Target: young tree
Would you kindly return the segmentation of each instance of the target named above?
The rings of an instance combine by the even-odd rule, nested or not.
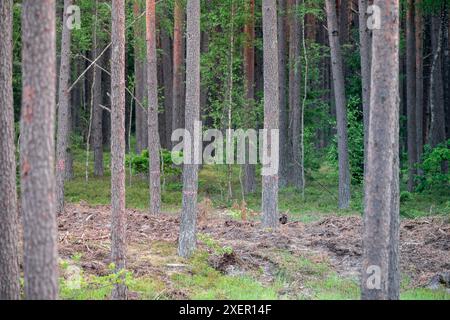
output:
[[[340,45],[338,24],[337,21],[335,0],[326,0],[326,9],[328,25],[328,30],[331,53],[331,59],[333,79],[337,122],[338,156],[339,166],[339,208],[344,209],[348,208],[350,204],[350,175],[348,149],[347,116],[347,105],[345,91],[345,87],[343,63],[342,55]]]
[[[182,114],[183,84],[183,54],[184,50],[183,45],[184,13],[183,6],[180,0],[174,0],[174,27],[173,50],[173,90],[172,127],[172,131],[182,127]]]
[[[158,92],[157,69],[156,34],[156,9],[155,0],[146,0],[146,23],[147,53],[147,74],[148,100],[149,104],[148,109],[148,136],[149,158],[150,200],[150,213],[156,215],[160,213],[161,202],[160,163],[160,145],[158,125]]]
[[[54,166],[55,162],[54,136],[56,72],[56,61],[55,0],[40,1],[30,0],[23,0],[22,5],[22,100],[20,149],[21,167],[21,208],[23,216],[24,266],[24,277],[25,297],[32,300],[39,299],[57,299],[58,295],[57,233],[56,219]]]
[[[365,205],[363,239],[363,259],[361,285],[362,299],[399,299],[399,271],[398,267],[399,223],[399,0],[375,0],[374,4],[380,7],[382,28],[373,30],[373,49],[370,115],[368,161],[365,183]]]
[[[245,105],[247,114],[252,114],[255,103],[254,87],[255,79],[255,37],[255,23],[254,19],[255,9],[255,0],[250,0],[248,4],[249,17],[244,27],[244,32],[246,36],[244,48],[244,73],[246,97],[246,105]],[[244,166],[244,180],[243,182],[245,194],[253,193],[256,187],[255,166],[251,164],[247,163]],[[251,127],[255,127],[254,121],[250,121],[249,124]]]
[[[62,33],[60,71],[59,80],[58,109],[57,143],[56,156],[56,210],[58,215],[64,211],[64,185],[66,177],[67,164],[69,155],[68,155],[70,131],[70,92],[68,91],[70,78],[70,63],[71,31],[68,22],[69,14],[68,9],[72,4],[72,0],[64,0],[64,8]]]
[[[194,132],[195,122],[199,121],[200,113],[200,40],[201,36],[200,29],[200,0],[188,0],[187,5],[187,47],[186,70],[187,74],[186,93],[186,131],[195,139]],[[183,177],[183,194],[181,220],[178,248],[178,254],[182,257],[187,257],[191,256],[196,247],[196,230],[197,208],[198,178],[198,166],[195,161],[200,155],[200,141],[193,141],[193,150],[184,151],[191,153],[191,164],[184,164]]]
[[[415,177],[417,173],[416,166],[417,158],[416,120],[416,66],[415,43],[414,5],[414,0],[408,0],[407,4],[406,27],[406,49],[407,93],[407,141],[409,170],[408,181],[408,191],[413,192],[415,188]]]
[[[111,238],[112,261],[115,265],[117,274],[126,267],[126,223],[125,200],[125,167],[124,163],[125,159],[125,11],[124,0],[112,0],[112,33],[111,80],[111,185],[111,200],[112,204]],[[127,299],[127,290],[126,285],[122,283],[118,283],[114,287],[112,294],[112,300]]]
[[[266,152],[278,161],[278,151],[273,147],[279,141],[271,141],[271,131],[279,129],[279,78],[278,55],[277,22],[277,11],[276,0],[263,0],[262,10],[263,24],[264,84],[264,128],[268,130],[266,148]],[[262,182],[262,226],[275,229],[278,225],[278,171],[275,173],[270,173],[263,175]],[[275,156],[273,152],[277,152]]]
[[[0,38],[0,107],[0,148],[0,300],[17,300],[20,296],[20,276],[18,254],[18,228],[17,205],[16,182],[16,167],[14,133],[14,117],[12,77],[12,35],[13,27],[12,23],[13,13],[13,0],[0,1],[0,30],[2,30],[2,35]]]

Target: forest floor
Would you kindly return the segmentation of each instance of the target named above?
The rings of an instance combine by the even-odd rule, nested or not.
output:
[[[359,299],[359,271],[361,255],[361,234],[362,186],[353,185],[350,210],[337,210],[337,172],[325,161],[319,169],[308,174],[304,198],[295,188],[282,188],[279,193],[279,211],[288,216],[288,223],[280,226],[277,232],[261,229],[258,220],[260,214],[261,188],[260,183],[255,193],[242,198],[240,184],[240,167],[234,165],[231,180],[233,195],[227,195],[229,179],[226,168],[222,166],[204,166],[199,174],[199,186],[200,216],[198,228],[198,249],[191,259],[185,260],[177,257],[177,241],[182,188],[179,177],[163,179],[162,207],[165,213],[157,217],[148,215],[148,180],[144,177],[127,172],[126,198],[128,222],[128,272],[126,277],[131,299]],[[85,152],[80,149],[74,149],[74,178],[66,182],[66,210],[58,219],[61,279],[60,286],[62,299],[108,299],[114,280],[110,258],[110,177],[107,165],[104,177],[93,177],[92,160],[89,164],[89,182],[85,181]],[[450,299],[448,278],[450,271],[450,190],[435,190],[421,193],[401,193],[401,243],[402,299]],[[104,153],[105,164],[109,163],[109,153]],[[448,284],[440,285],[440,280],[446,280]]]
[[[198,250],[192,259],[186,260],[177,257],[176,251],[179,221],[179,215],[168,213],[155,217],[142,211],[129,209],[127,213],[129,287],[130,299],[357,299],[359,294],[358,282],[361,253],[361,218],[356,216],[331,216],[309,223],[294,221],[281,226],[277,232],[262,229],[257,221],[239,221],[232,210],[213,210],[203,215],[199,222]],[[110,267],[110,206],[92,206],[82,203],[68,205],[64,213],[58,218],[59,238],[59,251],[62,263],[62,297],[69,299],[107,299],[111,288]],[[432,290],[428,287],[434,278],[450,274],[450,222],[448,217],[427,217],[411,220],[403,220],[401,226],[401,243],[402,299],[450,299],[449,283],[444,284],[438,289]],[[82,270],[82,286],[73,288],[67,280],[73,279],[72,265]]]

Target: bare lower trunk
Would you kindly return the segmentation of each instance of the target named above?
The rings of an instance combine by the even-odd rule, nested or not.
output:
[[[196,248],[196,231],[197,209],[198,177],[198,165],[194,164],[198,156],[200,156],[200,150],[201,142],[195,140],[194,130],[195,122],[199,120],[200,114],[200,44],[201,40],[200,27],[200,0],[188,0],[187,5],[187,48],[186,71],[188,76],[186,78],[186,129],[194,139],[193,142],[194,149],[189,151],[191,155],[192,164],[185,164],[183,172],[183,194],[178,253],[182,257],[190,257]]]
[[[0,1],[0,30],[2,30],[2,37],[0,37],[0,140],[0,300],[18,300],[20,297],[20,281],[18,242],[18,228],[17,205],[16,182],[16,168],[14,132],[14,115],[12,77],[12,36],[13,0]]]
[[[416,110],[416,127],[417,155],[416,159],[419,163],[422,156],[424,143],[423,136],[423,124],[424,102],[424,81],[423,74],[424,70],[423,59],[423,13],[421,8],[422,0],[416,0],[415,13],[415,32],[416,58],[416,100],[415,104]]]
[[[125,168],[124,164],[125,152],[125,19],[124,0],[112,0],[112,27],[111,68],[112,72],[111,83],[111,184],[112,219],[111,224],[111,239],[112,261],[115,265],[115,271],[118,273],[126,268],[126,223],[125,200]],[[127,289],[122,278],[122,282],[115,285],[113,289],[112,296],[113,300],[127,299]]]
[[[169,35],[167,31],[162,27],[161,34],[162,58],[163,68],[164,90],[164,98],[165,120],[165,125],[167,142],[167,148],[170,148],[171,144],[172,126],[172,118],[173,96],[173,84],[172,51],[171,44]]]
[[[278,163],[278,149],[274,148],[275,144],[279,144],[279,141],[270,141],[272,131],[279,129],[279,79],[278,56],[277,21],[277,11],[276,0],[263,0],[262,10],[263,24],[264,76],[264,127],[268,132],[266,147],[266,152],[274,158]],[[267,172],[263,175],[262,182],[262,226],[269,228],[276,228],[278,224],[278,170],[275,172]]]
[[[70,63],[71,31],[68,25],[68,7],[72,5],[72,0],[64,0],[64,14],[61,47],[61,58],[59,84],[58,107],[57,145],[56,154],[56,211],[58,215],[64,211],[64,185],[66,177],[69,143],[70,127],[69,123],[70,101],[70,92],[68,91],[70,76]]]
[[[343,63],[342,55],[340,46],[338,26],[337,22],[335,5],[333,0],[326,0],[326,4],[328,27],[329,39],[331,51],[331,58],[335,100],[336,106],[337,128],[338,151],[339,173],[339,208],[344,209],[349,208],[350,202],[350,175],[348,149],[347,118],[347,105],[345,93],[345,87]]]
[[[146,0],[147,42],[147,70],[148,76],[147,81],[149,106],[148,107],[148,135],[149,157],[150,213],[154,215],[160,214],[161,206],[161,187],[160,178],[161,174],[160,169],[160,142],[158,126],[158,94],[157,71],[156,33],[156,13],[155,0]]]
[[[399,221],[399,5],[398,0],[375,0],[375,4],[381,8],[381,21],[383,28],[373,31],[373,54],[371,92],[370,126],[368,157],[369,162],[365,179],[365,206],[363,240],[363,261],[361,283],[362,299],[399,299],[398,245],[399,237],[398,229]]]
[[[54,164],[55,160],[54,125],[55,116],[56,60],[55,1],[49,0],[42,1],[24,0],[22,4],[22,83],[23,87],[22,96],[21,131],[20,153],[21,161],[21,207],[23,215],[24,267],[24,282],[25,298],[30,300],[43,299],[58,299],[57,231],[56,220]]]

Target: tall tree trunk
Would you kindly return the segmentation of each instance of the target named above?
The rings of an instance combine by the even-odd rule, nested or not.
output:
[[[68,7],[72,5],[72,0],[64,0],[64,14],[61,47],[61,58],[59,82],[58,109],[57,143],[56,156],[56,211],[58,215],[64,211],[64,185],[66,177],[66,167],[68,157],[70,130],[69,120],[70,104],[70,93],[68,90],[71,70],[70,65],[71,33],[68,24]]]
[[[363,236],[363,260],[361,284],[362,299],[399,299],[399,280],[400,276],[398,268],[399,222],[399,0],[375,0],[374,4],[380,7],[382,28],[373,30],[373,49],[371,95],[370,124],[368,159],[369,163],[366,176],[364,227]]]
[[[115,265],[117,274],[126,267],[126,223],[125,200],[125,109],[125,17],[124,0],[112,0],[112,29],[111,68],[112,72],[111,83],[111,198],[112,204],[111,239],[112,261]],[[115,285],[113,289],[112,296],[112,300],[127,299],[127,290],[126,286],[123,282]]]
[[[54,166],[55,162],[54,122],[55,118],[56,59],[55,0],[40,1],[30,0],[23,0],[22,5],[22,71],[23,79],[20,150],[21,166],[21,208],[23,216],[24,258],[24,280],[25,297],[30,300],[43,299],[57,299],[58,295],[57,233],[56,218],[56,203]]]
[[[423,136],[423,124],[424,102],[424,81],[423,74],[424,70],[423,55],[423,37],[424,39],[423,30],[423,22],[424,22],[422,9],[421,8],[422,4],[422,0],[416,0],[415,7],[415,44],[416,48],[415,50],[416,58],[415,56],[416,64],[416,100],[415,104],[416,108],[416,136],[417,154],[416,158],[419,163],[423,153],[423,147],[424,143]]]
[[[183,45],[184,13],[183,6],[180,0],[175,0],[174,17],[174,28],[173,51],[173,96],[172,119],[172,131],[182,127],[182,112],[183,86],[183,54],[184,50]]]
[[[287,84],[286,59],[287,55],[286,22],[287,11],[286,0],[279,0],[278,5],[278,55],[279,77],[279,88],[280,130],[280,150],[279,157],[280,161],[279,180],[279,186],[284,187],[288,185],[290,175],[289,164],[291,157],[292,151],[289,145],[289,121],[287,99]]]
[[[290,111],[291,117],[290,121],[291,125],[292,151],[292,164],[290,172],[291,181],[298,190],[303,190],[303,178],[302,157],[301,134],[303,131],[302,125],[301,86],[302,77],[301,72],[301,54],[300,50],[301,36],[301,28],[299,16],[299,0],[290,0],[290,33],[290,46],[289,53],[290,65],[289,88]]]
[[[15,138],[14,131],[14,120],[12,64],[13,59],[12,44],[13,24],[12,26],[13,14],[13,0],[0,1],[0,30],[2,30],[2,36],[0,40],[0,144],[0,300],[18,300],[20,297],[20,278],[18,244],[18,228],[17,205],[16,180]]]
[[[193,139],[192,144],[194,150],[189,150],[192,160],[190,164],[184,164],[183,177],[183,194],[181,220],[178,248],[178,254],[182,257],[190,257],[196,248],[196,231],[197,209],[198,177],[198,164],[196,164],[197,158],[200,157],[200,150],[201,142],[197,141],[194,133],[195,123],[199,121],[200,113],[200,44],[201,40],[200,25],[200,0],[188,0],[187,5],[187,51],[186,68],[187,75],[186,94],[186,130]]]
[[[144,38],[144,29],[145,23],[141,20],[135,24],[134,29],[135,42],[134,47],[135,54],[134,58],[135,72],[135,88],[136,98],[141,105],[143,105],[146,99],[144,99],[146,90],[145,60],[146,54],[142,44],[140,41]],[[147,139],[148,133],[146,112],[136,103],[135,119],[136,117],[136,153],[141,154],[143,150],[147,148]],[[135,0],[133,8],[133,11],[135,19],[141,14],[141,0]]]
[[[148,107],[148,134],[149,156],[150,200],[150,213],[154,215],[160,214],[161,205],[160,160],[160,140],[158,126],[158,92],[157,69],[156,34],[156,9],[155,0],[146,0],[146,19],[147,25],[146,29],[147,49],[147,68],[148,77],[147,81],[149,106]]]
[[[360,44],[361,66],[362,88],[363,109],[364,127],[364,171],[366,171],[367,163],[367,156],[369,125],[370,103],[371,60],[371,32],[367,25],[368,19],[369,17],[367,13],[368,3],[369,0],[359,0],[359,26]]]
[[[254,19],[255,9],[255,0],[250,0],[248,4],[248,11],[249,17],[244,27],[244,32],[246,36],[244,50],[244,76],[245,80],[246,102],[245,106],[248,117],[248,128],[255,128],[255,122],[252,116],[255,105],[255,48],[255,23]],[[244,164],[244,174],[243,187],[245,195],[255,192],[256,187],[255,166],[249,163],[249,143],[246,143],[246,148],[247,155],[246,164]]]
[[[339,27],[340,41],[342,45],[348,44],[349,42],[349,0],[340,0],[339,13]]]
[[[173,93],[173,75],[172,60],[173,62],[172,53],[171,41],[167,30],[161,27],[161,37],[162,55],[164,90],[164,98],[165,120],[165,133],[167,141],[167,148],[171,148],[172,122]]]
[[[331,60],[333,77],[335,101],[336,105],[338,151],[339,171],[339,208],[344,209],[348,208],[350,204],[350,175],[348,149],[347,118],[347,105],[345,93],[345,85],[343,69],[343,62],[340,45],[338,27],[336,15],[336,8],[334,0],[326,0],[326,6],[328,26],[329,39],[331,51]]]
[[[406,52],[407,84],[407,143],[409,171],[408,180],[408,191],[413,192],[415,188],[415,177],[417,173],[416,165],[417,161],[416,117],[416,66],[415,43],[414,7],[414,0],[408,0],[407,4],[406,27],[406,44],[407,48]]]
[[[262,8],[263,26],[264,82],[264,127],[268,132],[266,138],[265,151],[268,155],[272,155],[272,160],[278,161],[278,150],[276,147],[280,141],[272,141],[272,132],[279,129],[279,78],[278,55],[277,22],[277,11],[276,0],[263,0]],[[278,170],[275,172],[267,172],[263,174],[262,183],[262,226],[275,229],[278,225]]]
[[[92,140],[94,155],[94,176],[100,177],[104,175],[103,152],[103,109],[101,105],[103,97],[102,88],[102,71],[96,64],[93,71],[92,100],[93,104],[92,106],[93,110],[92,123]],[[95,15],[96,14],[93,33],[93,58],[96,59],[102,51],[98,39],[98,1],[96,1]],[[104,57],[102,57],[96,62],[99,66],[103,66]]]
[[[437,15],[432,17],[432,32],[431,36],[433,52],[432,53],[432,61],[430,87],[430,105],[431,117],[429,143],[433,147],[435,147],[446,139],[445,128],[444,94],[443,82],[442,55],[443,24],[444,16],[442,12],[441,16]]]

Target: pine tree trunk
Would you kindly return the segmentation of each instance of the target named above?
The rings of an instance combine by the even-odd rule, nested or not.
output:
[[[158,126],[158,98],[157,63],[156,40],[156,11],[155,0],[146,0],[147,44],[147,63],[148,77],[147,81],[149,106],[148,107],[148,143],[149,149],[150,205],[150,213],[154,215],[160,214],[161,207],[160,158],[160,140]]]
[[[348,44],[349,42],[349,0],[340,0],[339,13],[339,27],[340,41],[342,45]]]
[[[443,12],[442,16],[436,15],[431,18],[432,28],[431,41],[432,39],[432,61],[430,87],[430,107],[431,117],[430,130],[429,143],[432,147],[436,147],[439,144],[445,141],[446,136],[445,131],[445,122],[444,99],[443,74],[442,54],[443,48],[442,49],[443,29]]]
[[[367,26],[368,16],[367,12],[368,4],[368,0],[359,0],[359,24],[360,44],[361,66],[362,88],[363,107],[364,129],[364,171],[366,171],[367,163],[368,134],[369,126],[370,102],[370,90],[371,68],[371,33]]]
[[[94,176],[100,177],[104,175],[103,152],[103,109],[101,106],[103,97],[102,86],[102,70],[99,68],[103,66],[104,56],[103,56],[96,62],[100,67],[96,65],[93,70],[92,99],[92,140],[94,156]],[[96,1],[95,14],[95,21],[93,31],[93,38],[94,38],[92,51],[94,56],[93,59],[96,59],[102,51],[98,39],[98,1]]]
[[[144,34],[143,30],[145,25],[141,20],[135,24],[134,29],[135,43],[134,48],[135,54],[134,58],[135,74],[135,92],[136,98],[139,103],[136,103],[135,117],[136,125],[136,153],[141,154],[143,150],[147,148],[146,143],[143,141],[148,139],[146,137],[147,133],[147,116],[145,112],[139,104],[144,105],[146,88],[145,68],[144,67],[146,54],[140,41],[144,38]],[[141,0],[135,0],[133,8],[134,17],[137,19],[141,13]]]
[[[255,35],[255,24],[254,20],[255,6],[254,0],[250,0],[248,5],[249,15],[248,21],[245,25],[244,30],[246,37],[244,49],[244,76],[245,80],[246,102],[245,106],[247,115],[252,115],[255,104],[255,97],[254,93],[255,87],[255,51],[254,47]],[[254,164],[246,163],[244,166],[244,172],[243,187],[245,195],[255,192],[256,187],[255,166]],[[255,125],[253,117],[249,116],[248,129],[256,127]],[[247,162],[249,162],[249,143],[246,143]]]
[[[117,273],[126,268],[126,223],[125,200],[125,167],[124,163],[125,153],[125,17],[124,0],[112,0],[112,30],[111,67],[112,72],[111,83],[111,193],[112,208],[111,235],[112,262],[115,264],[116,272]],[[127,298],[127,289],[124,283],[118,283],[113,287],[112,300],[123,300]]]
[[[24,267],[24,281],[25,297],[30,300],[43,299],[57,299],[58,295],[57,233],[56,218],[56,203],[54,167],[55,161],[54,123],[55,117],[56,60],[55,1],[51,0],[40,1],[30,0],[23,0],[22,5],[22,71],[23,79],[20,150],[21,164],[21,208],[23,215]]]
[[[193,153],[190,149],[192,164],[184,164],[183,177],[183,194],[181,220],[178,248],[178,254],[182,257],[190,257],[196,248],[196,231],[197,209],[198,177],[198,166],[195,161],[200,155],[200,150],[201,142],[195,140],[194,132],[195,122],[199,121],[200,113],[200,46],[201,42],[200,25],[200,0],[188,0],[187,5],[187,38],[186,81],[186,130],[190,133],[192,139]]]
[[[370,125],[368,157],[368,164],[365,182],[365,206],[363,240],[363,260],[361,284],[362,299],[399,299],[399,280],[400,276],[398,268],[399,222],[399,0],[375,0],[375,4],[381,8],[381,21],[383,28],[373,30],[373,53],[371,93]]]
[[[289,95],[291,115],[290,124],[291,122],[292,152],[292,162],[290,174],[292,184],[299,190],[303,189],[302,157],[301,134],[303,131],[302,125],[301,86],[302,77],[301,72],[301,54],[300,50],[301,36],[301,28],[298,9],[299,7],[299,0],[291,0],[290,7],[290,47],[289,52],[290,60]]]
[[[408,191],[413,192],[415,188],[415,177],[417,173],[416,166],[417,161],[416,116],[416,67],[415,44],[414,6],[414,0],[408,0],[407,4],[406,27],[406,45],[407,47],[406,52],[407,84],[407,139],[409,172],[408,179]]]
[[[424,46],[423,41],[423,14],[421,8],[422,0],[416,0],[415,11],[415,43],[416,47],[415,51],[416,55],[416,100],[415,104],[416,108],[416,136],[417,154],[416,158],[419,163],[423,153],[424,140],[423,139],[423,124],[424,102],[424,81],[423,74],[424,70],[423,55]]]
[[[289,164],[290,160],[289,155],[293,152],[289,146],[289,136],[288,132],[289,128],[289,122],[287,100],[287,89],[286,54],[287,50],[286,31],[287,31],[286,24],[287,9],[286,0],[279,0],[278,5],[278,48],[279,80],[280,82],[279,87],[280,129],[280,153],[279,157],[280,161],[279,180],[279,187],[284,187],[288,185],[290,175]]]
[[[183,101],[182,103],[183,95],[183,54],[184,50],[183,45],[184,13],[183,6],[179,0],[175,0],[174,17],[174,27],[173,60],[173,97],[172,120],[172,131],[182,127],[182,111]]]
[[[344,209],[349,208],[350,202],[350,175],[348,149],[347,118],[347,106],[345,92],[345,87],[343,62],[340,45],[338,27],[336,15],[335,0],[326,0],[326,6],[328,26],[329,39],[331,51],[331,59],[333,78],[335,100],[336,106],[338,151],[339,171],[339,208]]]
[[[13,59],[12,51],[13,11],[13,0],[0,1],[0,29],[2,33],[0,40],[0,144],[0,300],[18,300],[20,297],[20,276],[19,263],[17,201],[16,184],[16,170],[14,122],[12,63]]]
[[[263,26],[264,82],[264,127],[268,132],[266,137],[267,143],[266,142],[267,154],[277,153],[275,157],[278,162],[278,151],[274,147],[280,141],[271,141],[270,137],[273,130],[279,130],[279,78],[278,55],[277,22],[277,11],[276,0],[263,0],[262,8]],[[264,175],[262,179],[262,226],[268,228],[277,228],[279,220],[278,211],[278,170],[276,173],[270,172]]]
[[[172,54],[171,41],[168,32],[162,26],[161,33],[161,37],[162,55],[164,90],[164,98],[165,120],[165,125],[167,142],[167,148],[171,149],[170,148],[171,144],[172,126],[172,118],[173,96],[173,73],[172,60],[173,62]]]
[[[70,60],[71,38],[71,31],[67,23],[68,15],[67,8],[72,5],[72,0],[64,0],[64,14],[62,35],[61,48],[61,57],[59,83],[58,108],[57,144],[56,153],[56,211],[58,215],[64,211],[64,182],[65,184],[68,157],[70,130],[69,118],[70,106],[70,93],[68,90],[70,78]]]

